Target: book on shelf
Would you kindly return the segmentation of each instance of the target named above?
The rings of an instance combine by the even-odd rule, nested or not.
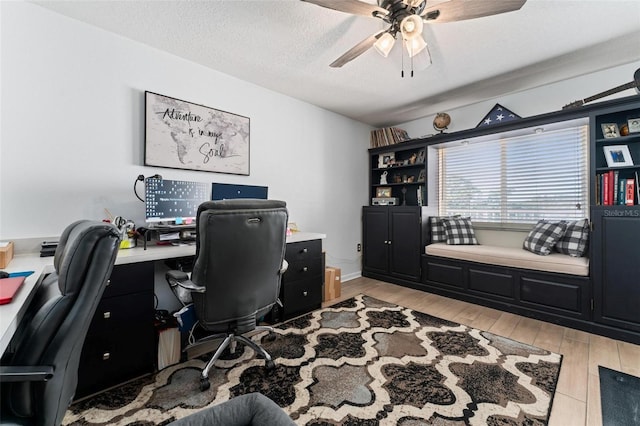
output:
[[[618,188],[620,186],[619,181],[618,174],[621,173],[616,170],[616,171],[613,172],[613,197],[611,200],[611,205],[615,205],[619,203],[620,196],[620,192]]]
[[[610,193],[608,187],[609,189],[609,172],[607,172],[603,174],[602,183],[603,202],[601,203],[604,205],[610,205],[611,203],[609,196]]]
[[[635,184],[635,180],[633,178],[630,178],[626,179],[626,192],[625,190],[626,196],[626,205],[630,206],[634,205],[634,200],[635,192],[634,188]]]
[[[370,144],[371,148],[375,148],[385,146],[396,144],[410,139],[408,134],[405,130],[395,127],[390,127],[370,131]]]
[[[636,197],[637,203],[638,204],[640,204],[640,181],[639,176],[637,170],[635,173],[635,181],[636,193],[637,199]]]
[[[623,174],[622,172],[615,171],[608,171],[596,175],[595,184],[595,201],[596,205],[602,205],[606,206],[613,205],[628,205],[626,206],[640,205],[640,176],[637,172]]]

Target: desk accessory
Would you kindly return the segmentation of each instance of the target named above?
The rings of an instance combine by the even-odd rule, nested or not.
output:
[[[394,205],[398,205],[398,198],[394,197],[375,197],[373,198],[372,199],[372,205],[389,205],[393,206]]]
[[[0,268],[4,268],[8,266],[13,257],[14,251],[14,245],[12,241],[7,242],[0,242]]]
[[[24,276],[20,277],[12,277],[0,279],[0,305],[10,303],[13,299],[15,295],[24,282],[25,278]]]
[[[54,256],[55,254],[56,248],[57,250],[58,241],[44,241],[41,243],[40,256],[41,257],[45,257]]]

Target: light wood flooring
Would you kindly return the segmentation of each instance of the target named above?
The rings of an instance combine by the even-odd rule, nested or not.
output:
[[[602,425],[601,414],[598,365],[603,366],[640,377],[640,346],[561,326],[437,295],[367,278],[358,278],[342,283],[341,297],[323,305],[331,305],[337,302],[361,294],[365,294],[386,301],[503,336],[562,354],[563,358],[558,385],[555,393],[549,426],[568,426],[577,425],[598,426]]]

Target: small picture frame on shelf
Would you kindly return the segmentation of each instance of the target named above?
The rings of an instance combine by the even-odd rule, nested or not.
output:
[[[601,124],[603,136],[605,138],[615,138],[620,137],[619,129],[617,124],[615,123],[603,123]]]
[[[425,180],[425,170],[423,169],[419,171],[418,182],[424,182]]]
[[[416,162],[420,164],[424,163],[425,161],[425,150],[420,150],[418,153]]]
[[[608,146],[604,146],[603,148],[608,167],[616,167],[633,166],[634,164],[627,145],[612,145]]]
[[[377,187],[376,190],[376,198],[380,198],[391,197],[391,187]]]
[[[632,118],[627,120],[628,127],[629,133],[640,133],[640,117],[636,118]]]
[[[383,153],[378,155],[378,168],[384,168],[389,167],[394,164],[395,160],[395,156],[393,152],[389,152],[391,153]]]

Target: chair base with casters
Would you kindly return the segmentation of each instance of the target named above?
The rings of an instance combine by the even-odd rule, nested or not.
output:
[[[207,363],[200,376],[200,390],[204,391],[210,388],[209,374],[214,364],[221,356],[227,347],[231,347],[233,353],[236,343],[240,342],[254,350],[257,355],[265,359],[265,368],[270,371],[275,369],[275,364],[270,354],[263,348],[245,335],[248,334],[255,334],[262,331],[268,331],[267,340],[275,340],[275,335],[273,327],[260,325],[255,327],[245,334],[238,334],[234,331],[219,333],[207,336],[186,347],[183,351],[186,351],[194,347],[216,340],[223,339],[212,357]],[[166,273],[166,279],[177,298],[186,306],[191,303],[191,299],[190,292],[204,293],[205,287],[195,285],[189,278],[188,274],[182,271],[177,271],[173,270]],[[280,273],[284,273],[289,265],[284,261]]]
[[[224,339],[217,349],[212,357],[207,363],[201,373],[200,380],[200,390],[204,391],[210,388],[209,373],[215,363],[220,357],[227,347],[231,347],[232,354],[236,343],[240,342],[254,350],[258,356],[265,360],[265,368],[269,371],[275,369],[275,364],[271,356],[267,351],[245,335],[240,334],[238,335],[231,333],[221,333],[205,337],[192,346],[185,348],[186,351],[191,347],[196,346],[209,341],[220,339]],[[273,327],[267,326],[257,326],[251,332],[251,334],[263,331],[269,331],[268,339],[275,340],[275,336]]]

